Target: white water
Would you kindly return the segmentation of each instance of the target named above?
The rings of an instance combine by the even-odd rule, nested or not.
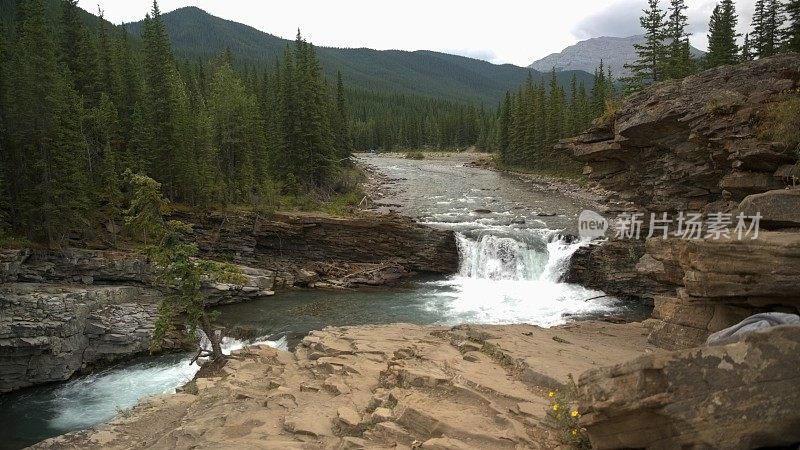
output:
[[[442,281],[431,282],[432,285],[444,288],[426,307],[433,309],[447,309],[449,318],[448,323],[461,323],[465,322],[494,324],[529,323],[544,326],[552,326],[565,323],[569,315],[610,311],[613,306],[607,299],[592,299],[603,293],[579,286],[564,283],[559,281],[571,256],[583,243],[579,242],[569,244],[557,238],[554,232],[546,230],[523,230],[512,236],[489,234],[484,231],[471,238],[459,232],[457,236],[460,257],[459,274]]]
[[[133,407],[141,398],[152,395],[174,393],[176,388],[191,380],[200,368],[196,363],[190,365],[191,357],[187,356],[171,364],[165,364],[164,360],[158,359],[121,368],[113,368],[70,381],[54,391],[50,405],[45,405],[57,413],[49,422],[49,426],[60,430],[81,429],[109,420],[122,411]],[[277,348],[287,348],[285,337],[275,341],[259,339],[253,342],[248,342],[227,338],[223,340],[223,353],[229,354],[248,345],[267,345]]]

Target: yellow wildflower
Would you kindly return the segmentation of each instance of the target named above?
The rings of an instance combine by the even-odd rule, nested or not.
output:
[[[551,398],[555,396],[555,392],[554,391],[550,391],[548,395]]]
[[[554,404],[552,408],[554,412],[555,411],[558,411],[559,408],[559,404],[555,403],[557,404]]]
[[[578,417],[579,417],[579,412],[577,410],[573,410],[572,412],[571,410],[571,417],[575,418]]]
[[[577,434],[577,430],[573,429],[571,432],[572,436],[576,436]]]

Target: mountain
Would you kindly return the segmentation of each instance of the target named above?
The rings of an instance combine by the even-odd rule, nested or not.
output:
[[[633,44],[640,44],[644,42],[644,36],[639,35],[624,38],[608,36],[588,39],[566,48],[559,53],[553,53],[531,64],[530,68],[539,71],[548,71],[555,67],[557,71],[585,71],[591,73],[599,66],[601,58],[607,67],[611,68],[613,75],[617,78],[629,76],[630,72],[624,68],[624,64],[635,62],[637,57]],[[702,57],[706,53],[691,46],[690,50],[695,58]]]
[[[337,70],[341,71],[346,84],[351,88],[413,94],[461,102],[471,101],[494,107],[508,90],[516,90],[525,80],[531,69],[510,65],[497,65],[481,60],[430,51],[375,50],[364,48],[341,48],[317,47],[318,55],[326,75],[332,79]],[[194,59],[208,59],[229,48],[238,62],[250,65],[271,65],[282,53],[289,41],[242,24],[216,17],[196,7],[185,7],[162,15],[176,56]],[[557,75],[560,83],[567,86],[573,73],[589,87],[592,81],[591,74],[583,71],[563,71]],[[132,34],[141,35],[142,21],[127,25]],[[532,71],[534,80],[550,75]]]

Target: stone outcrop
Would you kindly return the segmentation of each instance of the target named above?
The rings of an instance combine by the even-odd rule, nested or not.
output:
[[[587,428],[594,449],[640,448],[717,448],[734,449],[767,448],[795,448],[800,440],[800,391],[796,388],[800,375],[800,326],[779,326],[742,336],[739,341],[725,345],[707,346],[674,352],[645,355],[628,362],[587,372],[579,378],[581,425]]]
[[[637,269],[640,260],[645,254],[645,242],[636,240],[630,241],[610,240],[608,241],[591,243],[576,250],[570,258],[569,266],[564,274],[563,281],[569,283],[577,284],[602,291],[621,299],[632,300],[644,299],[650,303],[655,296],[674,292],[674,286],[661,280],[655,279]]]
[[[139,286],[101,286],[69,287],[29,283],[7,283],[0,287],[0,393],[38,384],[64,380],[79,372],[96,366],[105,365],[147,351],[157,315],[159,292]],[[178,341],[166,341],[166,348],[180,347]]]
[[[212,213],[176,217],[194,224],[194,237],[204,255],[212,259],[225,260],[249,266],[268,268],[277,272],[279,285],[307,285],[310,278],[341,280],[344,275],[355,273],[345,269],[347,264],[362,264],[354,272],[384,273],[387,280],[396,279],[397,267],[406,273],[419,272],[452,273],[458,268],[458,253],[453,233],[416,224],[412,219],[398,215],[364,213],[351,217],[337,217],[316,213],[280,213],[266,217],[251,213]],[[300,268],[317,275],[297,273]],[[367,285],[380,283],[367,280]]]
[[[800,87],[800,54],[784,54],[736,65],[718,67],[681,80],[659,83],[627,99],[611,120],[597,122],[588,130],[575,138],[561,142],[560,147],[587,165],[589,178],[649,211],[702,210],[711,204],[729,199],[740,201],[746,196],[786,186],[785,168],[797,160],[793,149],[779,143],[765,141],[759,137],[759,125],[769,102],[779,99],[784,92]]]
[[[147,259],[136,253],[81,249],[48,250],[40,249],[17,249],[0,251],[0,393],[43,383],[65,380],[78,373],[130,358],[147,352],[158,315],[157,309],[163,293],[153,284],[154,269]],[[209,280],[202,282],[208,305],[222,305],[273,295],[274,272],[241,266],[241,270],[246,280],[243,284],[216,283]],[[166,350],[181,348],[183,344],[177,335],[163,344]]]
[[[360,448],[481,449],[557,448],[560,434],[546,413],[549,408],[548,389],[563,387],[569,373],[579,373],[590,368],[624,361],[645,352],[645,331],[641,324],[611,324],[599,322],[585,322],[549,329],[527,325],[493,326],[428,327],[403,324],[338,328],[312,332],[293,353],[262,347],[246,349],[235,355],[222,370],[191,382],[179,394],[150,398],[99,429],[74,432],[40,443],[32,448],[86,449],[161,448],[211,448],[356,449]]]
[[[702,344],[708,335],[734,324],[754,313],[772,311],[797,313],[800,309],[800,233],[762,231],[756,239],[739,240],[734,238],[717,240],[650,239],[647,243],[647,254],[638,265],[642,272],[677,287],[676,294],[657,296],[652,318],[647,321],[652,330],[649,339],[651,343],[667,349],[682,349]]]
[[[752,195],[745,198],[736,209],[735,214],[743,214],[751,217],[757,214],[761,214],[761,227],[768,229],[782,229],[793,228],[800,231],[800,188],[775,190]]]
[[[137,286],[153,287],[154,269],[146,257],[137,253],[117,251],[69,248],[62,250],[28,249],[0,250],[0,278],[5,282],[94,285]],[[217,305],[242,302],[252,299],[273,295],[275,275],[272,271],[244,266],[238,266],[246,281],[242,284],[216,283],[206,279],[202,284],[209,305]]]

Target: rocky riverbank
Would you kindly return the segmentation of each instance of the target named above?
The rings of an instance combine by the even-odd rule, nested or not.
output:
[[[549,390],[564,389],[569,373],[576,375],[588,369],[624,361],[651,350],[646,343],[646,330],[639,324],[613,324],[598,322],[584,322],[548,330],[530,325],[435,327],[399,325],[332,328],[310,333],[293,353],[261,347],[238,352],[221,371],[199,378],[178,394],[151,398],[99,429],[71,433],[39,444],[33,448],[214,448],[341,448],[506,449],[559,447],[561,430],[546,414],[550,408]]]
[[[145,256],[133,252],[81,249],[62,250],[22,249],[0,250],[0,393],[29,386],[68,379],[74,375],[146,353],[158,317],[157,309],[162,293],[153,281],[154,270]],[[307,214],[276,214],[267,218],[245,213],[182,215],[181,219],[195,224],[195,237],[204,258],[236,263],[247,279],[242,285],[203,282],[209,307],[273,296],[274,290],[293,286],[312,287],[347,287],[362,284],[376,285],[394,282],[417,271],[434,272],[454,271],[459,260],[452,233],[429,229],[401,216],[367,214],[352,218]],[[171,336],[163,343],[164,349],[181,349],[187,346],[182,336]]]

